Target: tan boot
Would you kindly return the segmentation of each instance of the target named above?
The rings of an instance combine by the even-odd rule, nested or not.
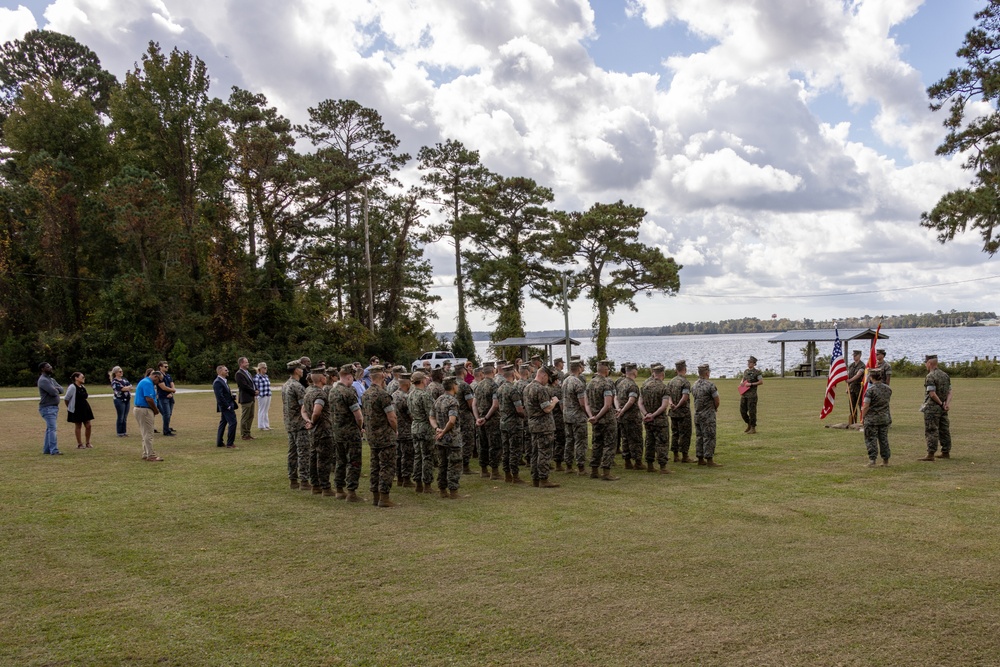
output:
[[[935,456],[937,457],[935,458],[946,459],[950,459],[950,452],[943,452],[943,451]]]
[[[439,489],[439,494],[440,498],[445,499],[449,499],[449,494],[447,489]]]
[[[932,462],[936,459],[933,452],[928,452],[926,456],[923,458],[918,459],[918,461],[921,461]]]
[[[463,470],[462,474],[465,475],[470,475],[473,473],[468,465],[463,466]]]
[[[670,474],[671,471],[667,469],[667,464],[661,464],[660,466],[659,473],[662,474]]]
[[[329,489],[323,489],[322,488],[321,493],[324,497],[336,496],[333,490]]]
[[[414,484],[409,477],[404,477],[404,481],[402,485],[405,488],[413,488]]]
[[[417,479],[415,486],[415,492],[418,493],[423,493],[423,485],[422,481],[418,480]]]
[[[431,494],[435,492],[434,491],[432,483],[427,483],[429,484],[425,484],[424,488],[423,493],[427,494]]]
[[[343,487],[337,487],[336,490],[335,499],[339,500],[343,500],[347,498],[347,494]]]
[[[296,480],[291,480],[290,483],[290,489],[294,490],[298,490],[300,485],[298,481]]]
[[[481,478],[484,479],[490,479],[490,475],[489,471],[487,467],[481,467]]]
[[[706,462],[705,465],[709,467],[722,467],[722,464],[717,464],[719,463],[714,462],[713,458],[709,457],[710,458],[706,458]]]
[[[539,480],[537,479],[532,479],[532,486],[536,488],[538,488],[540,484]]]
[[[372,502],[373,506],[377,507],[379,506],[380,496],[381,494],[377,491],[372,491]]]
[[[599,474],[599,468],[597,467],[593,467],[592,465],[590,476],[591,479],[599,479],[600,475]]]
[[[681,463],[691,463],[694,461],[686,454],[684,454],[682,460],[681,458]]]
[[[573,475],[577,474],[577,471],[572,464],[566,464],[566,466],[565,470],[566,474]]]
[[[491,480],[498,481],[501,479],[499,468],[495,467],[492,468],[492,473],[490,477]]]
[[[866,467],[871,468],[875,468],[876,466],[876,459],[870,459],[868,463],[867,462]]]
[[[887,458],[883,458],[882,461],[881,466],[884,467],[888,467],[889,465],[889,461]]]
[[[704,458],[702,457],[698,457],[697,460],[697,465],[702,466],[707,465]]]
[[[318,487],[312,487],[312,494],[316,495],[320,495],[323,493],[323,489],[317,486]]]
[[[394,502],[389,499],[389,493],[380,494],[379,500],[376,507],[383,508],[393,508],[397,506]]]
[[[505,483],[512,483],[513,481],[513,475],[508,471],[509,472],[505,472],[505,480],[504,478]]]
[[[562,462],[557,462],[555,468],[556,471],[563,471],[564,469]]]
[[[619,478],[616,476],[611,475],[611,468],[603,468],[603,473],[600,478],[603,481],[617,481]]]
[[[356,491],[348,490],[346,498],[347,501],[356,503],[359,502],[363,502],[363,498],[357,495]]]
[[[559,488],[560,484],[552,482],[548,479],[539,480],[539,488]]]
[[[404,484],[404,477],[402,473],[397,474],[397,486],[402,487]]]
[[[299,485],[299,490],[304,491],[311,491],[312,487],[310,483],[308,482],[300,482]]]
[[[751,429],[752,428],[748,425],[745,429],[744,432],[745,434],[749,434]]]
[[[632,463],[633,462],[629,459],[625,459],[625,463],[624,466],[626,470],[632,470],[634,469]]]
[[[586,470],[584,465],[580,465],[578,466],[577,475],[580,476],[587,476],[588,474]]]
[[[676,464],[676,462],[680,462],[680,453],[678,452],[674,452],[673,455],[673,460]]]
[[[646,471],[649,472],[655,472],[655,470],[653,462],[648,462],[646,466]]]
[[[459,499],[459,495],[458,490],[451,490],[450,489],[449,494],[450,499],[455,500]]]
[[[750,434],[757,434],[757,432],[756,427],[750,427],[749,431],[747,432]]]
[[[514,485],[525,485],[528,483],[527,482],[519,477],[519,472],[518,474],[512,475],[512,480],[511,480]]]

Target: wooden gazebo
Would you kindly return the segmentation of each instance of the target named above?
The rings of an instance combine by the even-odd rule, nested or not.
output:
[[[818,348],[818,343],[829,343],[831,351],[835,338],[835,329],[822,329],[820,330],[794,330],[785,332],[768,340],[772,343],[781,343],[781,377],[785,377],[786,371],[785,343],[816,343],[813,349]],[[843,348],[843,357],[850,363],[849,342],[862,340],[873,341],[876,335],[876,330],[870,329],[840,329],[839,333]],[[808,360],[808,372],[810,377],[816,377],[815,354],[811,354]],[[879,332],[878,336],[880,340],[889,338],[886,334]]]
[[[496,348],[515,347],[520,348],[520,355],[522,359],[527,360],[528,356],[528,349],[532,347],[539,348],[544,348],[546,352],[546,362],[551,364],[553,357],[553,347],[566,347],[568,338],[564,337],[543,337],[533,338],[511,337],[492,344]],[[582,344],[578,341],[569,337],[568,341],[570,345],[577,346]],[[569,364],[569,358],[564,361]]]

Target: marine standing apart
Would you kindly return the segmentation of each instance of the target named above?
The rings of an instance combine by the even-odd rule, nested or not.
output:
[[[550,463],[554,444],[555,424],[552,412],[560,400],[549,392],[548,387],[551,380],[548,368],[539,367],[533,380],[524,391],[524,404],[531,440],[529,452],[529,461],[533,486],[541,488],[558,488],[559,484],[549,481]]]
[[[941,450],[937,458],[950,458],[950,452],[952,445],[950,430],[949,414],[952,392],[950,377],[938,367],[937,355],[926,355],[925,360],[925,365],[928,371],[925,381],[925,401],[923,406],[927,455],[921,461],[933,461],[939,445]]]
[[[435,401],[434,410],[438,426],[435,436],[439,464],[438,477],[438,487],[441,498],[458,499],[458,490],[462,473],[463,453],[459,403],[456,397],[457,383],[454,377],[444,378],[442,386],[443,394]]]
[[[395,475],[396,455],[396,440],[398,424],[395,405],[392,398],[384,387],[384,367],[380,365],[371,365],[368,370],[371,384],[365,392],[362,399],[362,407],[367,439],[370,450],[370,489],[373,495],[373,505],[382,508],[391,508],[397,506],[389,497]]]
[[[747,426],[744,432],[750,434],[756,434],[757,416],[757,387],[763,383],[763,373],[756,368],[757,358],[751,355],[748,360],[748,368],[743,372],[742,383],[748,389],[741,395],[740,406],[741,417]]]
[[[611,360],[598,361],[597,372],[586,388],[586,395],[592,416],[588,420],[593,426],[591,465],[591,478],[614,482],[618,477],[611,475],[611,467],[614,461],[617,435],[617,425],[613,403],[614,393],[614,385],[609,378]],[[598,471],[599,466],[603,474],[599,476]]]
[[[698,367],[699,379],[693,386],[691,395],[695,408],[696,452],[698,464],[714,467],[722,466],[714,462],[714,457],[716,445],[716,415],[720,402],[719,394],[715,385],[709,380],[710,368],[706,363]]]
[[[588,439],[587,419],[591,416],[586,403],[586,386],[582,378],[583,362],[577,360],[570,363],[570,373],[563,382],[562,393],[562,401],[566,448],[565,458],[568,473],[576,472],[581,476],[585,475]],[[572,467],[575,461],[576,470]]]
[[[863,401],[861,413],[861,420],[864,426],[864,433],[865,443],[869,460],[868,467],[875,467],[877,455],[882,455],[882,466],[888,466],[890,452],[888,438],[888,431],[891,420],[889,414],[892,389],[882,382],[882,373],[880,369],[876,368],[871,370],[869,375],[871,382],[867,388]]]
[[[652,377],[641,387],[641,407],[646,413],[643,418],[646,433],[645,444],[646,471],[654,473],[654,459],[658,464],[660,474],[668,474],[667,466],[669,459],[669,426],[667,413],[671,405],[670,397],[667,390],[667,385],[663,382],[665,369],[662,364],[656,363],[651,366]]]
[[[296,360],[286,364],[291,375],[282,388],[282,396],[284,423],[288,439],[287,471],[291,489],[310,490],[309,473],[309,449],[310,445],[301,410],[306,389],[301,382],[304,368],[300,361]]]

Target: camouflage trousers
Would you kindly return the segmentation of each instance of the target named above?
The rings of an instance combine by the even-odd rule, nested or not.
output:
[[[304,438],[308,449],[306,466],[307,464],[308,473],[307,477],[308,481],[312,486],[320,487],[317,463],[317,453],[313,443],[313,432],[307,429],[304,433]]]
[[[460,425],[463,438],[463,467],[468,467],[476,451],[476,447],[478,436],[478,429],[475,424],[475,419],[471,413],[460,412]]]
[[[572,457],[567,457],[565,452],[566,446],[566,436],[563,420],[555,420],[555,428],[553,450],[553,459],[557,464],[565,462],[572,463]]]
[[[502,445],[498,420],[495,418],[479,429],[479,462],[481,468],[494,467],[499,467],[502,453]]]
[[[621,419],[618,426],[621,437],[621,447],[624,460],[634,460],[639,463],[642,459],[643,447],[642,421],[633,419]]]
[[[463,447],[436,445],[436,456],[438,463],[438,475],[437,482],[439,490],[458,490],[463,468]]]
[[[565,451],[564,460],[570,465],[585,466],[587,462],[588,430],[586,422],[574,423],[566,422],[564,426],[565,436]]]
[[[327,489],[331,488],[330,478],[334,463],[334,442],[332,437],[328,435],[314,435],[312,442],[312,448],[315,454],[316,460],[316,470],[317,474],[316,479],[320,488]]]
[[[430,432],[421,434],[413,433],[413,440],[414,455],[413,474],[413,480],[426,486],[432,484],[434,473],[434,460],[435,456],[434,451],[435,443],[434,436]]]
[[[502,446],[501,463],[504,472],[514,475],[519,475],[519,468],[522,457],[524,453],[523,432],[519,421],[508,428],[501,427],[500,433]]]
[[[645,431],[646,435],[645,444],[645,462],[650,463],[655,462],[662,466],[667,464],[669,460],[669,432],[668,421],[665,419],[660,419],[645,424]]]
[[[860,421],[860,412],[862,408],[861,389],[862,384],[858,383],[859,384],[850,384],[848,388],[850,404],[849,407],[849,423],[855,423]]]
[[[608,420],[594,424],[592,442],[591,467],[611,468],[613,464],[616,451],[617,433],[618,429],[616,420]]]
[[[757,409],[758,397],[755,392],[752,396],[749,392],[741,397],[740,402],[740,413],[743,420],[748,426],[756,428],[757,423]]]
[[[716,446],[716,415],[714,410],[707,410],[696,414],[695,420],[696,440],[696,456],[700,458],[713,458]]]
[[[924,412],[925,434],[927,449],[928,453],[935,453],[940,445],[941,453],[950,453],[952,445],[950,430],[950,424],[949,413],[935,405],[929,405]]]
[[[306,429],[288,429],[288,438],[287,468],[289,480],[307,482],[310,478],[310,441]]]
[[[362,467],[362,440],[359,432],[353,431],[348,434],[334,438],[336,457],[336,466],[334,476],[334,483],[337,488],[345,488],[356,491],[359,486]]]
[[[396,456],[396,468],[398,473],[402,476],[404,480],[410,480],[413,471],[414,463],[414,444],[412,439],[397,439]]]
[[[879,454],[883,459],[888,460],[890,456],[890,451],[888,437],[889,424],[880,425],[864,424],[864,438],[868,456],[870,460],[874,460]]]
[[[552,458],[555,436],[554,432],[545,432],[543,433],[531,432],[530,437],[529,461],[532,480],[537,480],[544,481],[548,479],[550,470],[550,462]]]
[[[685,456],[689,455],[692,435],[692,422],[690,413],[680,417],[670,417],[671,425],[671,452],[680,453]]]
[[[389,446],[376,449],[370,449],[370,473],[369,478],[371,493],[389,494],[391,490],[396,472],[395,466],[396,462],[396,446]]]

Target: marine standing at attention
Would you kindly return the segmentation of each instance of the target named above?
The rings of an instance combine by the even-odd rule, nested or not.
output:
[[[861,351],[855,350],[853,353],[853,361],[848,367],[848,385],[850,401],[850,407],[849,424],[857,423],[861,405],[861,390],[866,365],[861,359]]]
[[[611,360],[603,360],[598,362],[596,374],[586,386],[586,395],[592,416],[588,420],[593,426],[591,465],[591,478],[614,482],[619,477],[611,475],[611,467],[614,461],[617,435],[617,425],[613,403],[615,391],[613,382],[609,379]],[[603,474],[599,476],[598,471],[599,466]]]
[[[750,434],[756,434],[757,416],[757,387],[763,384],[763,373],[756,368],[757,358],[751,355],[748,360],[748,368],[743,372],[742,383],[748,389],[741,395],[740,408],[741,416],[747,427],[744,432]]]
[[[548,386],[551,381],[550,370],[541,365],[536,372],[535,378],[524,391],[524,408],[526,413],[531,440],[529,452],[529,461],[533,486],[541,488],[557,488],[561,485],[549,481],[550,463],[554,444],[555,426],[552,411],[560,400],[549,392]]]
[[[927,355],[924,362],[929,374],[925,377],[925,401],[923,406],[927,455],[921,461],[933,462],[939,445],[941,450],[937,458],[949,459],[952,446],[949,415],[952,392],[950,377],[938,367],[938,355]]]
[[[504,473],[504,479],[506,483],[524,484],[519,475],[519,468],[522,455],[523,443],[523,432],[522,421],[524,414],[523,400],[521,389],[514,380],[514,368],[511,364],[500,368],[505,381],[499,388],[496,393],[499,404],[501,443],[501,463]]]
[[[667,390],[667,385],[663,382],[665,369],[662,364],[656,363],[651,366],[652,377],[641,387],[641,401],[646,413],[643,419],[646,433],[645,442],[645,452],[646,470],[654,473],[654,459],[658,464],[660,474],[668,474],[667,466],[669,459],[669,429],[667,413],[671,405],[670,397]]]
[[[369,367],[368,372],[371,383],[362,398],[362,407],[367,439],[370,450],[370,489],[373,495],[373,505],[380,508],[392,508],[397,505],[389,498],[395,474],[396,454],[396,434],[398,423],[393,400],[384,387],[385,379],[385,367],[376,364]]]
[[[587,421],[590,416],[586,402],[586,385],[581,377],[583,370],[583,361],[575,360],[570,362],[570,372],[563,383],[562,392],[562,400],[566,447],[565,459],[568,473],[576,473],[581,476],[585,475],[588,439]],[[574,471],[573,461],[577,467]]]
[[[635,380],[637,376],[637,367],[633,364],[622,364],[622,377],[617,383],[615,400],[617,409],[616,417],[621,438],[622,451],[626,469],[644,470],[641,462],[643,445],[642,436],[643,412],[639,406],[640,398],[638,385]]]
[[[301,410],[304,426],[309,434],[308,439],[310,447],[310,471],[309,476],[312,493],[319,495],[330,496],[334,494],[331,488],[330,476],[334,461],[334,438],[331,419],[331,409],[329,391],[326,386],[325,366],[321,363],[311,370],[312,384],[304,392]]]
[[[891,379],[892,369],[890,364],[885,361],[886,352],[885,349],[877,349],[876,354],[877,363],[875,367],[882,371],[882,382],[887,386],[891,384]]]
[[[412,387],[406,399],[412,421],[411,431],[414,448],[413,478],[417,493],[431,493],[434,473],[433,450],[438,423],[434,414],[434,402],[425,388],[428,378],[424,372],[418,371],[412,374]]]
[[[499,469],[502,447],[500,439],[499,408],[499,402],[496,396],[495,367],[494,362],[485,362],[484,367],[484,379],[478,383],[474,393],[476,406],[479,416],[476,423],[479,430],[479,440],[481,477],[485,479],[501,480]],[[492,466],[492,476],[488,470]]]
[[[698,367],[699,378],[693,387],[691,395],[695,408],[696,454],[699,465],[718,467],[722,465],[714,462],[714,456],[716,445],[716,415],[720,402],[719,394],[715,385],[709,380],[710,368],[706,363]]]
[[[396,409],[397,427],[397,463],[398,485],[405,488],[413,488],[414,484],[411,480],[414,461],[414,448],[412,432],[412,418],[410,414],[407,400],[411,387],[411,375],[403,369],[396,377],[398,388],[392,395],[394,405]]]
[[[459,405],[459,419],[462,436],[463,462],[463,474],[472,474],[470,466],[476,439],[476,421],[478,417],[475,402],[475,397],[473,389],[464,379],[463,369],[457,369],[455,374],[457,390],[456,395]]]
[[[287,471],[291,489],[310,490],[309,475],[309,440],[306,433],[305,422],[302,417],[301,410],[306,389],[301,382],[304,368],[300,361],[296,360],[287,363],[290,374],[282,389],[283,416],[288,439],[287,464]]]
[[[458,499],[458,492],[462,471],[462,459],[463,453],[459,403],[456,397],[457,383],[454,377],[444,378],[442,385],[443,393],[434,403],[434,411],[438,427],[435,432],[438,466],[438,487],[441,499]]]
[[[675,363],[676,374],[667,385],[668,393],[671,400],[671,406],[668,413],[671,421],[671,447],[674,462],[690,463],[692,461],[689,456],[692,433],[692,422],[690,393],[691,385],[686,377],[687,369],[685,360],[680,360]]]
[[[864,436],[869,460],[868,467],[875,467],[877,455],[882,455],[882,466],[888,466],[890,454],[888,438],[888,430],[890,423],[889,409],[892,390],[882,382],[882,373],[880,369],[876,368],[870,371],[869,375],[871,382],[867,388],[863,401],[861,413],[861,420],[864,426]]]
[[[364,421],[354,384],[355,369],[352,364],[346,364],[339,369],[339,382],[334,383],[329,392],[334,430],[334,441],[337,459],[334,480],[337,499],[345,499],[350,502],[362,502],[363,498],[357,495],[362,465],[362,431],[364,427]],[[343,492],[346,484],[347,494]]]

